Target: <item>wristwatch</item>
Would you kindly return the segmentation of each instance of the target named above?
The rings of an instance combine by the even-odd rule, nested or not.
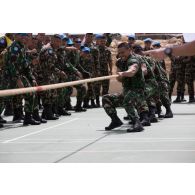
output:
[[[169,56],[167,57],[172,57],[172,48],[167,47],[164,51],[165,55]]]

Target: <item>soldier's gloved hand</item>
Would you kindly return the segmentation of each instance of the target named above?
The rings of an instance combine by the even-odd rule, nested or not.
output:
[[[85,71],[83,71],[83,76],[86,80],[86,78],[90,78],[90,76],[91,76],[89,72]]]
[[[17,82],[17,86],[20,88],[24,88],[24,86],[20,78],[19,80],[18,78]]]

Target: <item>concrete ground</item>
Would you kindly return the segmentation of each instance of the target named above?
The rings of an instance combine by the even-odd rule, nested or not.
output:
[[[23,163],[27,162],[32,163],[39,162],[43,163],[54,162],[59,163],[88,162],[106,163],[123,162],[123,163],[132,162],[195,162],[195,104],[182,103],[184,104],[173,104],[172,107],[174,114],[174,119],[165,119],[149,127],[146,127],[144,131],[139,133],[126,133],[127,124],[119,128],[109,132],[104,131],[104,127],[108,125],[110,121],[102,108],[95,109],[91,109],[84,113],[74,113],[69,117],[62,117],[56,121],[50,121],[46,124],[24,127],[20,124],[14,124],[10,122],[6,124],[4,128],[0,129],[0,162],[5,163],[13,162],[14,163]],[[124,109],[120,108],[117,112],[122,119],[125,114]],[[7,121],[11,121],[11,117],[7,117]]]

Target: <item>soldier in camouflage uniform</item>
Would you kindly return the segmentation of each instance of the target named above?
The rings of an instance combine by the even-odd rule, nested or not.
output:
[[[98,45],[99,52],[99,56],[100,72],[100,76],[105,76],[112,75],[112,61],[111,54],[110,50],[106,47],[106,37],[102,35],[96,35],[96,40],[99,40],[99,47]],[[110,82],[110,80],[105,80],[98,82],[100,83],[99,88],[99,92],[98,92],[100,95],[101,86],[102,88],[102,96],[108,94]]]
[[[82,71],[82,69],[79,63],[80,53],[76,48],[67,47],[67,43],[65,43],[64,41],[65,48],[64,46],[65,52],[65,59],[64,57],[65,63],[65,70],[64,70],[68,77],[68,80],[66,81],[76,81],[82,79],[83,77],[80,71]],[[76,88],[77,94],[77,101],[76,105],[74,109],[77,112],[85,112],[86,110],[86,109],[82,107],[82,103],[86,94],[86,87],[82,84],[74,86]],[[68,88],[68,96],[65,97],[68,97],[68,103],[69,107],[71,107],[70,102],[70,97],[72,93],[72,87],[70,88]],[[69,40],[64,38],[63,38],[66,42]],[[71,57],[70,55],[71,53]],[[72,64],[71,62],[72,60]]]
[[[94,45],[93,40],[93,33],[86,33],[85,37],[85,41],[84,46],[90,48],[91,50],[91,52],[93,59],[95,67],[95,75],[93,76],[98,77],[100,76],[100,67],[99,58],[100,54],[98,48]],[[99,100],[100,94],[99,87],[100,83],[98,82],[94,82],[94,87],[96,99],[96,103],[97,107],[100,107],[100,98]]]
[[[149,57],[143,56],[143,48],[139,45],[134,45],[133,50],[137,58],[139,58],[142,65],[142,70],[144,74],[145,82],[145,95],[146,101],[148,105],[149,109],[149,115],[151,124],[152,123],[158,122],[158,120],[155,115],[156,109],[156,99],[159,99],[158,92],[159,94],[158,84],[155,78],[155,76],[150,64],[148,63],[150,62],[148,58]]]
[[[95,68],[93,59],[90,48],[86,47],[85,47],[81,50],[80,57],[80,65],[84,70],[90,74],[89,77],[89,78],[93,78],[95,74]],[[86,108],[96,108],[94,100],[95,98],[94,84],[92,83],[87,83],[87,91],[86,95],[84,99],[84,103],[83,107]],[[89,105],[89,100],[91,100],[91,105]]]
[[[7,44],[5,37],[0,37],[0,90],[3,90],[6,86],[6,81],[7,80],[3,79],[3,74],[5,62],[4,62]],[[1,113],[2,113],[5,107],[4,102],[4,98],[2,97],[0,97],[0,128],[4,127],[3,126],[3,122],[4,123],[8,122],[1,117]]]
[[[142,131],[143,127],[139,119],[139,113],[142,113],[142,118],[148,117],[148,109],[144,94],[145,83],[140,63],[138,59],[132,54],[128,44],[126,43],[121,43],[118,47],[118,53],[121,58],[120,69],[123,72],[118,72],[119,76],[117,79],[122,82],[123,86],[123,92],[120,94],[110,94],[103,96],[102,103],[104,108],[106,112],[110,117],[112,121],[110,125],[104,129],[110,130],[119,126],[122,124],[121,120],[117,117],[116,107],[123,106],[128,114],[128,115],[132,122],[133,126],[126,131],[129,132],[135,132]]]
[[[15,36],[15,40],[10,47],[9,47],[5,57],[5,75],[9,80],[9,88],[21,88],[25,87],[36,86],[37,84],[35,78],[32,74],[31,68],[30,68],[28,59],[27,59],[25,46],[28,34],[26,33],[17,33]],[[41,123],[37,121],[35,121],[32,117],[32,116],[34,109],[34,94],[32,93],[30,94],[26,94],[23,96],[25,100],[24,108],[25,116],[23,124],[26,125],[30,124],[33,125],[38,125]],[[16,96],[15,98],[14,96],[13,103],[14,113],[20,112],[21,104],[20,106],[22,98]]]
[[[177,96],[173,103],[178,103],[186,101],[184,98],[185,86],[185,73],[186,59],[183,58],[185,57],[172,57],[171,60],[171,72],[169,76],[170,86],[169,96],[171,100],[171,94],[172,94],[175,83],[177,80]]]
[[[37,81],[38,81],[37,68],[39,65],[39,54],[37,50],[36,49],[37,45],[37,41],[38,41],[36,37],[31,36],[31,37],[27,43],[28,49],[26,53],[27,53],[27,58],[29,62],[30,68],[31,66],[32,73]],[[39,92],[38,92],[34,94],[34,105],[33,118],[37,121],[41,122],[42,123],[46,123],[48,122],[44,119],[40,117],[39,112]]]
[[[191,58],[190,56],[186,62],[185,77],[185,81],[188,87],[189,99],[189,103],[195,102],[194,93],[194,78],[195,62],[195,56],[192,56]]]

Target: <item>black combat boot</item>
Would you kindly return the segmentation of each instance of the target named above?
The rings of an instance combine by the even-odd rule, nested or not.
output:
[[[99,96],[96,96],[96,105],[98,108],[101,107],[100,102]]]
[[[58,104],[54,103],[52,105],[52,111],[55,116],[59,118],[61,116],[58,114],[58,110],[57,105]]]
[[[84,108],[82,108],[81,104],[82,106],[82,101],[78,101],[78,99],[75,107],[75,112],[84,112],[88,111]]]
[[[166,114],[165,114],[164,118],[173,118],[173,114],[171,108],[171,106],[169,105],[165,105],[166,110]]]
[[[186,102],[186,99],[184,97],[184,93],[181,93],[181,102]]]
[[[35,120],[32,118],[32,114],[30,112],[26,112],[25,115],[23,124],[24,126],[29,125],[40,125],[41,123],[40,122]]]
[[[94,99],[91,99],[91,108],[97,108],[98,107],[95,103]],[[99,107],[100,107],[100,106],[99,105]]]
[[[71,102],[66,102],[65,105],[65,109],[69,111],[75,110],[74,109],[74,108],[71,104]]]
[[[116,113],[111,115],[110,116],[112,121],[111,122],[109,126],[105,127],[105,130],[108,131],[121,126],[122,125],[123,125],[122,121],[120,119],[117,115]]]
[[[165,118],[164,117],[164,115],[162,111],[161,106],[162,105],[158,104],[156,106],[156,113],[158,114],[158,118],[161,119]]]
[[[145,111],[141,113],[140,114],[141,122],[142,126],[150,126],[151,125],[150,120],[148,114],[149,116],[149,112]]]
[[[137,118],[133,119],[132,120],[133,126],[131,128],[127,129],[127,132],[140,132],[144,130],[144,129],[139,119]]]
[[[8,122],[5,120],[4,120],[0,115],[0,124],[4,124]]]
[[[44,105],[43,113],[42,114],[42,118],[46,119],[47,120],[55,120],[60,119],[58,117],[54,116],[53,112],[52,111],[52,107],[49,103],[48,105]]]
[[[194,94],[190,95],[189,96],[189,102],[187,103],[191,103],[195,102]]]
[[[67,111],[62,107],[58,107],[58,114],[64,116],[70,116],[71,114],[71,113]]]
[[[0,123],[0,128],[3,128],[4,126],[4,125]]]
[[[83,108],[85,108],[90,109],[91,107],[89,104],[89,99],[88,98],[84,98]]]
[[[7,101],[9,102],[6,102],[5,111],[4,112],[4,116],[12,116],[14,114],[13,109],[13,107],[11,101]]]
[[[19,108],[15,108],[13,112],[14,112],[13,118],[13,122],[14,122],[18,123],[16,122],[20,123],[23,122],[21,121],[25,119],[24,118],[22,114],[21,113],[21,109]]]
[[[40,111],[36,109],[35,111],[34,109],[33,115],[33,119],[36,121],[38,121],[42,123],[47,123],[47,120],[46,120],[41,117],[40,118],[39,112]]]
[[[176,99],[172,102],[174,103],[181,103],[181,93],[179,92],[178,91]]]
[[[155,123],[159,121],[158,120],[155,115],[156,109],[156,107],[152,106],[150,106],[149,109],[149,118],[151,123]]]

